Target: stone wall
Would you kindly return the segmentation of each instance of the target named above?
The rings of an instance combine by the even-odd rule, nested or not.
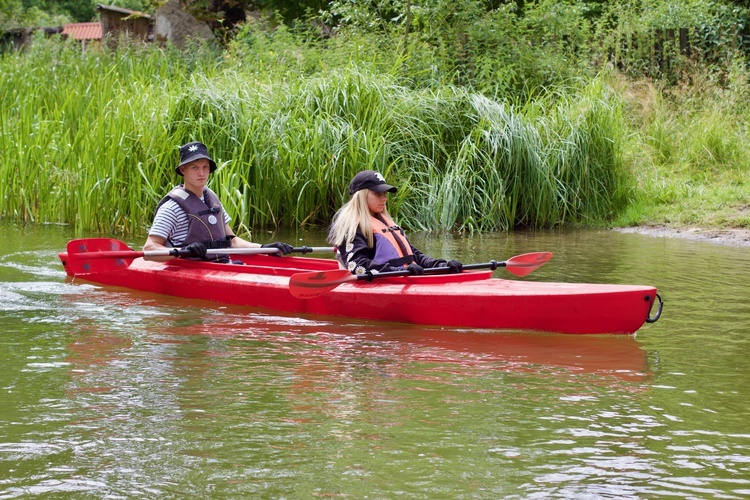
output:
[[[216,40],[209,26],[196,20],[191,14],[187,12],[182,4],[181,0],[168,0],[165,4],[156,11],[154,15],[154,33],[157,42],[162,43],[169,41],[179,48],[184,48],[186,40],[191,37],[209,40]]]

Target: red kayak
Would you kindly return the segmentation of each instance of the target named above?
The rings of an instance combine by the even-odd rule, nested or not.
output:
[[[579,334],[632,334],[647,322],[655,322],[660,315],[663,304],[654,287],[629,285],[548,283],[491,278],[492,270],[471,271],[465,269],[502,267],[522,277],[551,258],[551,254],[543,252],[515,257],[503,263],[464,265],[464,273],[417,276],[405,276],[400,272],[370,280],[338,269],[337,261],[319,258],[259,255],[277,251],[273,249],[243,249],[232,253],[232,264],[177,259],[161,262],[144,260],[142,256],[167,254],[134,251],[121,242],[109,239],[72,240],[59,256],[69,276],[91,282],[174,296],[271,309],[303,314],[330,315],[364,319],[470,328],[539,331]],[[658,306],[654,317],[650,316],[655,302]],[[313,250],[303,246],[298,251]]]

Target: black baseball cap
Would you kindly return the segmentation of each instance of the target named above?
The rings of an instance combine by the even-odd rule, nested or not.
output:
[[[179,169],[184,165],[199,159],[207,159],[210,164],[210,172],[213,172],[216,168],[216,164],[208,154],[206,146],[200,142],[191,142],[184,145],[180,148],[180,164],[175,169],[176,173],[182,175]]]
[[[384,177],[378,172],[371,170],[364,170],[355,175],[349,185],[349,193],[351,195],[363,189],[368,189],[379,193],[390,192],[395,193],[397,188],[386,183]]]

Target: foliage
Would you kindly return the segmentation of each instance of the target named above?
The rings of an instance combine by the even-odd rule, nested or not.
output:
[[[624,161],[638,171],[638,190],[629,207],[617,217],[617,224],[641,224],[645,222],[734,227],[749,227],[747,213],[750,206],[750,146],[748,115],[750,102],[745,91],[750,75],[746,66],[735,61],[726,75],[718,75],[709,68],[694,67],[690,72],[690,79],[682,80],[675,86],[662,88],[648,81],[640,81],[637,85],[620,83],[627,86],[626,114],[632,128],[638,132],[623,150]]]
[[[323,21],[337,24],[337,34],[382,34],[381,39],[390,40],[391,50],[403,53],[403,64],[412,73],[439,73],[441,80],[470,87],[485,94],[503,96],[511,94],[523,101],[540,88],[556,85],[587,71],[591,29],[586,12],[578,2],[571,0],[562,2],[547,0],[524,3],[522,13],[515,2],[494,5],[490,8],[483,0],[420,2],[411,2],[408,16],[402,1],[380,1],[371,9],[357,3],[333,1]],[[410,36],[402,35],[408,18]],[[593,76],[597,70],[591,69],[588,76]]]
[[[43,10],[36,6],[25,8],[20,0],[0,0],[0,32],[10,30],[21,28],[47,26],[58,26],[67,23],[70,19],[67,13],[55,10],[51,11]]]
[[[98,0],[0,0],[0,31],[22,27],[35,28],[49,26],[57,26],[73,22],[87,22],[95,20],[97,16],[96,6],[102,2]],[[107,0],[104,4],[139,11],[152,12],[161,0]]]
[[[250,11],[254,10],[272,13],[282,19],[288,24],[293,24],[297,20],[313,16],[325,8],[329,4],[329,0],[248,0],[245,10]]]
[[[251,12],[255,14],[259,12],[265,13],[269,18],[282,21],[290,25],[294,24],[296,20],[311,17],[324,8],[327,2],[323,0],[303,0],[297,1],[281,0],[186,0],[186,9],[197,19],[208,23],[221,40],[229,40],[234,33],[247,19],[247,13]]]
[[[407,46],[414,37],[421,43],[413,43],[405,53],[409,55],[430,51],[440,73],[456,84],[469,85],[481,92],[502,95],[509,92],[524,99],[538,89],[558,85],[573,76],[594,76],[608,60],[630,74],[677,79],[687,59],[696,57],[721,68],[732,51],[739,50],[750,54],[750,41],[745,28],[748,24],[748,9],[722,0],[687,0],[680,2],[665,2],[661,0],[626,0],[622,2],[599,0],[540,0],[521,2],[489,2],[478,0],[459,2],[440,0],[429,2],[390,0],[363,3],[335,0],[319,18],[341,33],[347,31],[375,33],[401,41]],[[675,30],[686,29],[689,45],[681,48]]]

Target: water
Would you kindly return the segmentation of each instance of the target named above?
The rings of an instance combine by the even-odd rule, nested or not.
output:
[[[44,495],[75,497],[452,498],[747,498],[750,494],[750,320],[748,285],[750,249],[603,231],[547,231],[517,234],[430,238],[415,234],[413,242],[428,253],[478,263],[533,251],[553,251],[554,259],[531,275],[530,280],[628,283],[656,285],[665,303],[663,317],[654,325],[645,325],[636,336],[583,336],[462,330],[292,315],[101,287],[67,280],[56,255],[73,236],[68,228],[57,226],[27,227],[0,221],[0,477],[0,499]],[[322,233],[280,236],[323,246]]]

